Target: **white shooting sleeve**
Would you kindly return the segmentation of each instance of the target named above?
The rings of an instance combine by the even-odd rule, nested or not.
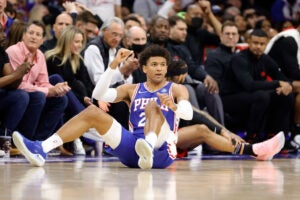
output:
[[[106,102],[114,102],[117,96],[117,92],[115,88],[109,88],[112,78],[116,70],[109,67],[108,67],[104,73],[102,75],[98,81],[93,91],[92,97],[97,100],[100,100]]]

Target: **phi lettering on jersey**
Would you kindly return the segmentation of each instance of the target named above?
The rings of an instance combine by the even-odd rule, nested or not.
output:
[[[134,100],[134,111],[140,110],[144,110],[147,104],[151,101],[156,101],[159,105],[158,98],[156,97],[152,97],[154,98],[139,98]],[[160,105],[161,110],[167,111],[169,110],[167,106],[163,105]]]

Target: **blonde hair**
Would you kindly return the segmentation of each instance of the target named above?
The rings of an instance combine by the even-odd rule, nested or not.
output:
[[[83,36],[83,40],[82,49],[85,47],[86,41],[86,37],[84,33],[81,30],[74,26],[69,26],[64,29],[59,37],[56,45],[54,49],[45,52],[46,59],[50,59],[59,58],[62,62],[57,66],[61,66],[65,64],[69,60],[70,63],[72,68],[74,75],[79,68],[80,66],[80,59],[82,59],[81,55],[76,55],[72,53],[71,48],[72,42],[73,42],[76,35],[76,34],[80,34]]]

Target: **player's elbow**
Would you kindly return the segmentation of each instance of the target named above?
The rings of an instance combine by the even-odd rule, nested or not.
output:
[[[193,117],[193,110],[191,105],[189,101],[187,100],[181,100],[177,105],[177,111],[176,109],[175,114],[180,118],[186,120],[191,120]]]

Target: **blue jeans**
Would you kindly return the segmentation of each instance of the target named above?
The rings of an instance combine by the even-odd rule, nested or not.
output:
[[[83,105],[72,91],[71,89],[66,95],[68,100],[68,104],[66,108],[65,113],[67,115],[67,119],[72,117],[78,114],[85,109],[85,106]],[[64,80],[60,75],[56,74],[53,75],[49,77],[51,77],[50,80],[51,84],[55,85],[55,84],[59,83],[64,82]]]
[[[52,135],[63,116],[65,108],[67,107],[68,101],[66,95],[59,97],[46,97],[44,93],[40,92],[28,92],[30,101],[26,111],[22,120],[19,126],[20,132],[29,139],[34,140],[44,140]],[[51,83],[56,81],[57,77],[55,76],[50,76],[49,80]]]
[[[25,112],[29,102],[29,97],[28,93],[22,90],[16,89],[18,90],[8,90],[0,89],[0,116],[1,120],[0,120],[2,123],[0,129],[0,135],[3,135],[6,130],[8,135],[11,135],[12,131],[16,130],[16,128],[19,123],[23,117],[24,113]]]
[[[65,112],[69,118],[71,118],[78,114],[85,109],[85,107],[79,100],[71,90],[66,94],[66,95],[68,99],[68,104],[66,109]]]

